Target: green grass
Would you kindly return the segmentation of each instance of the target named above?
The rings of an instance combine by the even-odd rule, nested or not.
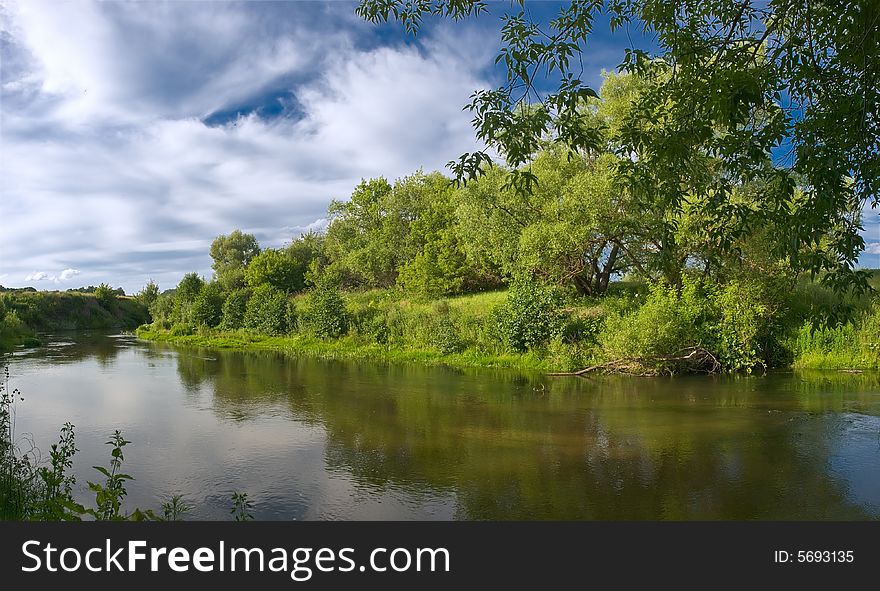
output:
[[[410,349],[366,342],[350,335],[330,342],[305,335],[295,335],[278,337],[254,334],[244,330],[236,331],[218,331],[207,334],[171,335],[169,331],[153,330],[148,327],[141,327],[136,332],[137,336],[143,339],[197,347],[207,347],[245,351],[250,350],[273,350],[295,355],[324,359],[416,363],[431,365],[444,365],[452,367],[485,367],[519,369],[529,371],[547,371],[551,369],[547,360],[540,358],[533,353],[513,353],[491,354],[472,349],[466,349],[458,353],[444,354],[430,348],[418,348]]]
[[[321,339],[302,330],[283,336],[266,336],[246,330],[226,331],[204,327],[164,330],[152,325],[141,326],[137,333],[141,338],[184,345],[241,350],[271,350],[318,358],[448,365],[455,367],[486,367],[548,372],[570,371],[609,360],[596,335],[607,313],[629,313],[644,306],[645,284],[622,282],[613,286],[604,298],[574,298],[565,306],[570,327],[594,327],[574,337],[559,337],[524,353],[512,351],[499,334],[493,310],[505,301],[508,293],[504,290],[461,296],[432,301],[419,300],[394,289],[348,292],[343,295],[350,322],[349,334],[337,339]],[[814,330],[803,320],[834,303],[834,294],[816,284],[800,284],[793,297],[791,314],[783,320],[783,342],[792,366],[801,369],[880,369],[880,304],[869,297],[848,300],[854,310],[851,321],[841,326]],[[303,301],[301,295],[294,298],[297,303]]]

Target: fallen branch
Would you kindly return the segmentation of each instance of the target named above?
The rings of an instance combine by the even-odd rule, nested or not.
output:
[[[669,355],[660,355],[640,357],[631,357],[612,360],[571,372],[550,373],[549,376],[569,376],[584,377],[588,374],[596,372],[607,374],[622,374],[638,376],[651,376],[666,373],[672,375],[676,366],[683,365],[691,372],[718,373],[721,369],[721,364],[711,352],[701,347],[688,347]]]

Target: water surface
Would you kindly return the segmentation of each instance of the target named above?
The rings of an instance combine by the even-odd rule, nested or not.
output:
[[[189,519],[228,519],[232,492],[249,492],[258,519],[596,519],[608,520],[683,519],[875,519],[880,517],[880,377],[876,374],[811,373],[732,378],[554,378],[503,371],[324,361],[264,352],[245,353],[168,346],[121,335],[70,333],[49,338],[47,347],[18,352],[9,358],[12,387],[21,389],[25,400],[17,405],[16,431],[46,452],[64,421],[75,423],[78,451],[74,467],[78,500],[88,501],[87,480],[100,476],[90,467],[109,463],[108,435],[118,427],[132,443],[125,450],[126,470],[137,479],[129,484],[128,507],[156,508],[173,493],[181,493],[194,508]]]

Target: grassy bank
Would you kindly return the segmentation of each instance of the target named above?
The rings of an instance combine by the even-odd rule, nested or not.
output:
[[[290,299],[288,329],[274,336],[254,329],[155,323],[138,328],[140,338],[185,345],[243,350],[276,350],[291,354],[323,358],[439,364],[462,367],[495,367],[547,372],[565,372],[626,357],[640,357],[639,373],[667,373],[689,369],[664,360],[651,363],[649,355],[700,345],[715,352],[729,370],[761,370],[771,367],[793,367],[807,369],[877,369],[880,365],[880,306],[869,297],[845,302],[851,319],[836,325],[813,323],[813,318],[843,304],[829,291],[807,281],[797,286],[786,305],[772,308],[764,303],[768,297],[741,286],[714,292],[704,286],[686,289],[680,294],[634,282],[615,284],[603,298],[570,298],[540,305],[542,293],[515,294],[505,290],[427,301],[411,299],[395,289],[339,293],[336,308],[317,310],[313,295],[301,294]],[[321,322],[333,321],[334,335],[321,334]],[[528,302],[525,309],[515,307],[516,298]],[[536,326],[545,332],[535,335]]]
[[[112,296],[102,299],[97,298],[94,293],[64,292],[42,292],[23,290],[8,290],[0,294],[0,351],[9,350],[20,344],[33,346],[40,344],[36,333],[65,330],[132,329],[150,320],[145,306],[132,298]]]
[[[464,296],[436,302],[411,301],[390,290],[374,290],[369,292],[347,293],[343,296],[349,327],[348,334],[333,339],[323,338],[306,329],[273,336],[246,329],[226,330],[216,328],[175,325],[167,330],[151,324],[142,326],[135,331],[140,338],[184,345],[240,350],[272,350],[317,358],[391,362],[412,362],[426,364],[442,364],[459,367],[494,367],[536,371],[551,371],[554,365],[539,351],[518,352],[508,350],[484,329],[493,308],[505,300],[506,292],[493,292]],[[294,305],[305,306],[305,296],[294,297]],[[450,341],[451,332],[456,338],[454,343]]]

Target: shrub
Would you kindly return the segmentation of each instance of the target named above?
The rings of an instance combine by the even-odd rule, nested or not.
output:
[[[275,336],[285,334],[289,328],[287,297],[284,292],[267,284],[263,284],[255,289],[247,304],[244,319],[244,326],[259,332]]]
[[[246,288],[242,288],[233,291],[227,295],[222,307],[222,314],[221,327],[228,330],[234,330],[244,327],[244,323],[247,306],[250,295],[250,290]]]
[[[322,338],[335,339],[347,333],[349,326],[349,318],[344,301],[339,292],[333,285],[317,285],[304,299],[299,315],[299,323],[304,331]]]
[[[717,352],[719,359],[726,369],[733,371],[745,370],[750,371],[754,367],[766,365],[766,358],[771,352],[773,338],[771,323],[774,307],[763,285],[756,281],[741,282],[734,280],[723,286],[718,295],[717,301],[720,318],[717,333]]]
[[[105,283],[101,283],[95,290],[94,294],[96,299],[100,305],[109,311],[113,311],[112,310],[116,301],[116,293],[110,286]]]
[[[220,324],[222,317],[222,310],[224,302],[223,294],[220,286],[216,283],[208,283],[203,285],[193,302],[192,311],[192,316],[193,322],[199,325],[205,325],[210,327],[214,327]]]
[[[465,348],[465,344],[462,339],[457,328],[448,314],[439,317],[435,323],[431,339],[431,345],[437,349],[442,354],[446,355],[460,352]]]
[[[605,355],[611,359],[668,355],[690,346],[705,346],[711,349],[711,338],[707,331],[707,320],[715,319],[714,302],[716,298],[714,286],[685,278],[680,295],[677,289],[659,284],[652,284],[642,305],[629,312],[610,311],[597,338]]]
[[[151,279],[139,293],[134,298],[145,307],[149,309],[159,296],[159,289],[157,284]]]
[[[516,280],[511,285],[505,302],[494,309],[492,315],[502,337],[508,346],[518,351],[524,351],[543,344],[563,331],[565,324],[565,316],[561,310],[565,301],[560,289],[526,280]]]
[[[164,294],[157,297],[155,301],[149,306],[149,311],[153,324],[159,328],[167,328],[170,326],[174,301],[172,296]]]
[[[349,321],[350,327],[358,335],[370,341],[380,344],[387,344],[389,340],[389,331],[386,311],[378,307],[371,302],[369,305],[359,308],[352,312],[349,312]]]

